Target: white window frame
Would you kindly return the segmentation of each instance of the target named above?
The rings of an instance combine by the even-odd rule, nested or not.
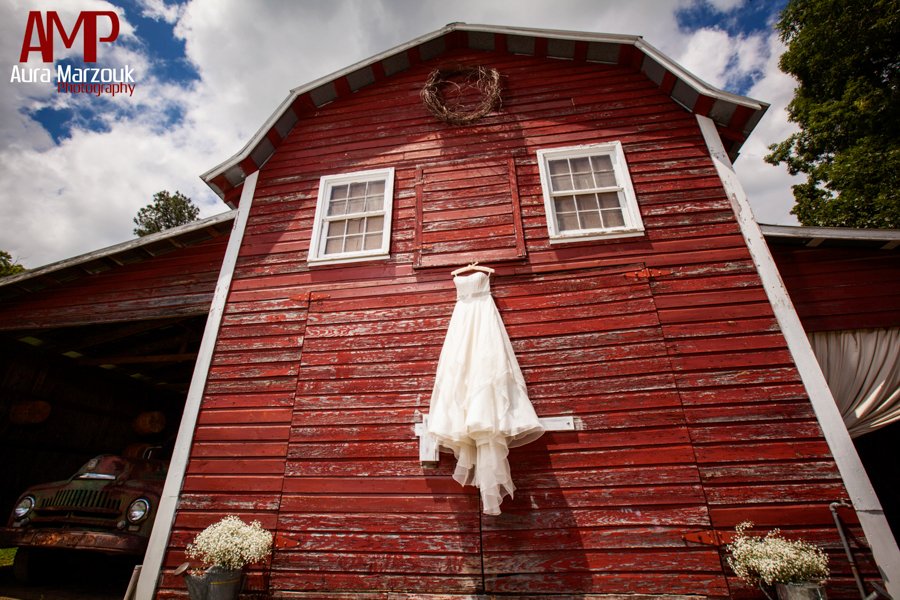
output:
[[[551,244],[569,242],[643,236],[645,231],[621,143],[613,142],[537,150],[537,155],[549,236]],[[585,229],[566,231],[560,231],[558,227],[554,199],[557,195],[574,195],[572,189],[555,193],[552,189],[548,164],[550,160],[569,158],[581,158],[599,155],[608,156],[611,160],[616,181],[616,187],[596,188],[591,192],[616,192],[621,206],[624,224],[618,227]]]
[[[392,204],[393,200],[394,168],[372,170],[321,176],[319,183],[317,202],[307,262],[311,264],[333,264],[390,258]],[[376,249],[354,251],[335,254],[324,254],[326,223],[333,219],[326,216],[332,187],[339,185],[384,180],[383,220],[382,242],[380,247]],[[346,220],[349,215],[339,215],[334,220]]]

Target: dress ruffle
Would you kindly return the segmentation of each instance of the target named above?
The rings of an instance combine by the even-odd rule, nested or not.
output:
[[[453,452],[457,460],[454,479],[463,485],[474,485],[480,489],[484,514],[500,515],[500,505],[506,496],[512,497],[515,490],[508,461],[509,448],[523,445],[540,437],[544,431],[528,397],[525,382],[500,315],[490,295],[489,278],[480,271],[465,277],[454,277],[457,299],[439,360],[429,413],[429,432],[435,436],[443,448]]]

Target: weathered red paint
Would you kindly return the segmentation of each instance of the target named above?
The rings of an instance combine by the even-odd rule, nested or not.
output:
[[[876,248],[828,247],[810,247],[772,243],[770,247],[779,270],[806,331],[820,331],[894,327],[900,326],[900,314],[893,308],[900,304],[900,263],[896,250],[880,250]]]
[[[32,294],[24,301],[18,297],[0,304],[0,330],[11,330],[27,328],[53,328],[77,325],[168,318],[184,315],[201,315],[208,312],[228,238],[223,236],[193,246],[174,249],[147,261],[118,266],[107,271],[72,281],[58,287],[42,290],[40,294]]]
[[[835,599],[850,578],[827,514],[829,501],[847,497],[694,118],[639,72],[626,52],[617,66],[457,49],[318,108],[295,103],[299,122],[261,171],[199,418],[159,597],[176,597],[183,584],[171,575],[193,533],[231,511],[267,522],[279,541],[271,563],[252,572],[251,589],[333,598],[432,593],[439,597],[478,593],[689,594],[712,598],[739,597],[747,592],[725,568],[718,548],[685,542],[688,532],[728,529],[747,517],[762,527],[796,527],[834,551]],[[451,460],[430,469],[419,463],[414,425],[428,406],[433,374],[455,298],[448,266],[479,259],[496,267],[493,290],[539,415],[575,415],[577,431],[556,432],[510,454],[517,492],[498,518],[480,515],[477,494],[450,481]],[[614,140],[622,141],[647,232],[643,237],[550,245],[534,150]],[[320,176],[381,167],[395,168],[394,217],[390,260],[310,268],[305,262]],[[503,110],[461,128],[434,121],[419,103],[418,92],[431,69],[448,63],[492,65],[505,76]]]

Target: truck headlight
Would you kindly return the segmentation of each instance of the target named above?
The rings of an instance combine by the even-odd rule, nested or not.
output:
[[[150,504],[148,500],[144,498],[140,498],[133,501],[130,505],[127,512],[127,520],[132,524],[137,523],[145,519],[149,513],[150,509]]]
[[[16,520],[22,519],[31,513],[35,505],[35,501],[34,497],[29,495],[22,498],[14,508],[14,516]]]

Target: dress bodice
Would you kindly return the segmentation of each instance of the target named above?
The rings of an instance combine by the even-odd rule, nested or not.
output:
[[[453,280],[457,291],[457,300],[462,301],[490,295],[490,279],[484,272],[476,272],[472,274],[464,276],[454,276]]]

